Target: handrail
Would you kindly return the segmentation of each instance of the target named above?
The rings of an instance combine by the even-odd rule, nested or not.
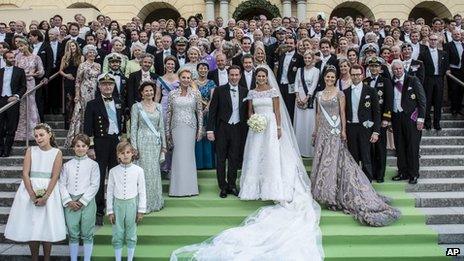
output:
[[[449,71],[446,72],[447,76],[448,76],[454,81],[463,87],[464,87],[464,82],[459,79],[455,76]]]
[[[21,98],[10,102],[1,108],[0,109],[0,114],[4,112],[11,107],[22,100],[22,99],[26,99],[29,95],[34,94],[36,90],[42,87],[55,78],[59,75],[59,72],[58,72],[49,77],[47,83],[43,82],[40,83],[31,89],[26,92]],[[25,105],[26,113],[26,147],[29,147],[29,118],[29,114],[27,113],[28,109],[28,105],[26,101]]]

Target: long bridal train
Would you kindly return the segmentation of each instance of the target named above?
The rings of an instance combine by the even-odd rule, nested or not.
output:
[[[272,206],[263,207],[248,217],[240,226],[228,229],[202,243],[183,247],[174,251],[171,256],[171,261],[180,260],[241,260],[271,260],[314,261],[323,260],[322,238],[319,226],[320,212],[320,207],[312,198],[310,181],[300,156],[295,136],[282,97],[279,92],[279,98],[281,107],[282,129],[282,136],[279,141],[282,181],[285,182],[284,187],[290,195],[290,200],[277,202]],[[278,91],[278,85],[270,69],[265,66],[269,73],[269,85]]]

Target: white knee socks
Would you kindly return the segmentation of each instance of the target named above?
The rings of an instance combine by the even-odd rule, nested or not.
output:
[[[135,248],[128,248],[128,252],[127,261],[132,261],[134,256],[135,250]]]
[[[70,260],[73,261],[77,261],[78,259],[79,243],[71,243],[69,244],[70,254]]]
[[[115,261],[121,261],[122,259],[122,248],[121,249],[117,249],[113,250],[115,251]]]
[[[87,244],[84,244],[84,261],[91,261],[91,259],[93,248],[93,244],[91,243]]]

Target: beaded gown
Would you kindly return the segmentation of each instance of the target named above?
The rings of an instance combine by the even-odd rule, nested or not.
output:
[[[312,193],[315,200],[332,210],[341,210],[345,213],[353,215],[357,220],[363,224],[379,227],[388,225],[400,218],[401,214],[399,210],[388,205],[388,199],[380,195],[375,191],[367,177],[363,172],[361,168],[354,160],[347,148],[346,142],[342,141],[340,137],[341,129],[340,106],[340,99],[344,97],[343,92],[339,91],[337,95],[331,99],[325,101],[322,97],[322,91],[316,94],[318,115],[315,117],[318,123],[315,144],[315,148],[311,174]]]
[[[167,133],[170,134],[173,148],[171,173],[169,193],[170,196],[190,196],[199,194],[197,176],[195,156],[195,146],[196,136],[201,129],[203,124],[202,113],[201,95],[199,91],[189,88],[185,96],[181,96],[181,89],[170,92],[167,115]]]
[[[214,168],[215,164],[214,156],[215,158],[213,142],[209,141],[204,135],[202,139],[196,143],[195,149],[196,163],[197,169],[210,169]],[[198,84],[198,88],[201,94],[203,103],[203,109],[207,105],[211,98],[211,92],[216,86],[213,80],[209,80],[203,85]],[[208,117],[206,112],[203,118],[203,126],[207,126]]]
[[[132,106],[131,115],[131,142],[137,151],[139,157],[136,163],[139,166],[144,170],[147,200],[147,213],[160,210],[164,205],[164,200],[162,196],[162,183],[160,169],[160,154],[162,147],[166,148],[166,143],[164,125],[162,114],[162,109],[160,104],[156,104],[154,112],[149,112],[145,110],[140,103],[136,103]],[[151,126],[147,123],[146,119],[151,122]],[[142,113],[145,113],[147,118],[145,119]],[[157,134],[150,127],[154,127]]]

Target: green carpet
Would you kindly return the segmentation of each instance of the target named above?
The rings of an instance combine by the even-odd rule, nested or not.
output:
[[[393,199],[393,205],[401,209],[403,217],[391,226],[378,228],[363,226],[356,222],[351,216],[338,212],[323,210],[320,224],[323,236],[323,246],[327,260],[417,260],[426,261],[445,260],[444,252],[437,244],[437,234],[425,225],[425,217],[415,206],[415,200],[405,193],[405,183],[389,181],[394,173],[393,169],[388,169],[386,182],[382,184],[374,184],[377,191]],[[146,215],[141,225],[138,226],[138,244],[136,250],[136,260],[168,260],[170,255],[173,250],[186,245],[200,242],[228,228],[239,225],[243,219],[260,207],[271,203],[258,201],[248,202],[243,202],[232,196],[225,199],[219,198],[215,174],[215,170],[199,171],[200,195],[196,197],[182,198],[173,198],[165,197],[165,207],[162,211]],[[114,260],[113,249],[111,245],[111,227],[107,221],[105,226],[97,231],[95,238],[94,256],[93,260]],[[305,164],[310,171],[311,160],[305,160]],[[167,192],[168,182],[163,181],[163,189]]]

